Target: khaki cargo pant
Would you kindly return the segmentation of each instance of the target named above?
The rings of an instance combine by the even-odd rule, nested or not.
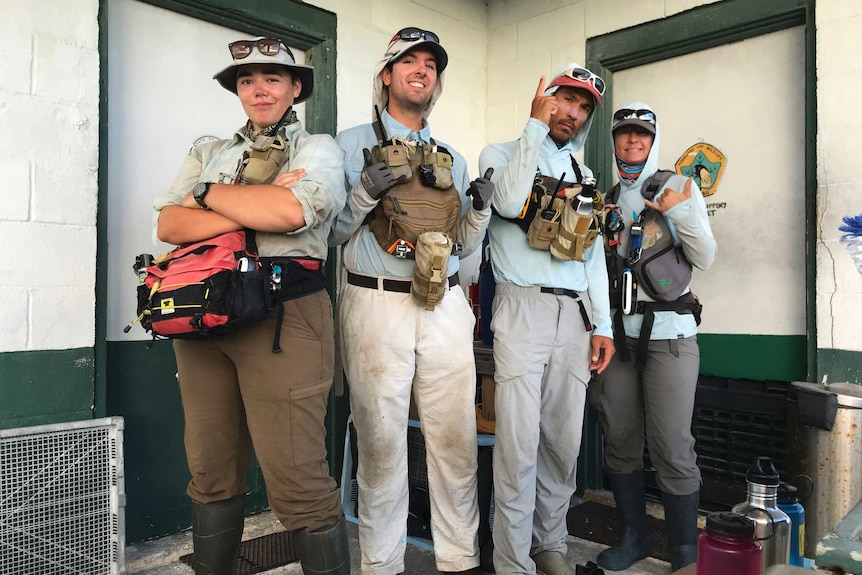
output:
[[[285,311],[281,333],[281,353],[272,353],[276,322],[274,317],[244,329],[232,336],[203,341],[174,340],[185,419],[185,443],[189,469],[192,476],[187,492],[193,500],[203,503],[225,500],[246,493],[246,477],[253,448],[263,472],[270,506],[287,530],[307,529],[312,531],[333,526],[342,515],[337,485],[330,475],[326,456],[324,419],[333,375],[334,351],[331,302],[324,290],[284,303]]]

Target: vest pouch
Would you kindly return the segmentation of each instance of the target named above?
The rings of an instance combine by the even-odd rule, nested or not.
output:
[[[383,162],[390,168],[395,178],[403,177],[405,182],[409,181],[414,176],[409,164],[409,155],[405,146],[398,143],[387,143],[389,144],[375,146],[372,150],[372,161],[375,163]]]
[[[272,141],[266,149],[261,150],[252,148],[248,153],[248,157],[242,172],[242,179],[245,183],[253,185],[258,184],[267,184],[272,182],[281,167],[286,162],[288,155],[288,151],[284,140],[279,136]]]
[[[690,283],[692,275],[692,268],[685,256],[681,246],[671,245],[646,258],[643,257],[632,267],[640,281],[639,287],[654,300],[663,302],[674,301],[680,297]]]
[[[548,195],[541,198],[541,208],[536,212],[529,229],[527,233],[527,239],[530,246],[536,249],[544,251],[548,251],[559,230],[561,217],[565,202],[563,198],[554,198],[552,208],[548,208],[551,199]]]
[[[438,151],[428,155],[428,162],[432,167],[435,180],[433,187],[440,189],[447,189],[453,185],[452,170],[452,156],[447,153]]]
[[[452,250],[452,243],[448,236],[440,232],[424,232],[419,237],[416,244],[414,275],[411,287],[411,295],[430,312],[441,302],[448,288],[448,268],[449,260]]]
[[[562,212],[559,230],[550,247],[551,254],[558,259],[566,261],[575,260],[584,262],[583,253],[592,246],[598,236],[599,226],[598,219],[594,211],[587,215],[578,213],[575,207],[576,196],[566,199]]]

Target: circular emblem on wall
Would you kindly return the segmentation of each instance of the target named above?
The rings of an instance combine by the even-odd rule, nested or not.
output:
[[[705,197],[714,194],[727,164],[726,156],[720,150],[709,144],[701,142],[694,145],[684,152],[676,162],[675,169],[678,174],[692,178],[698,186]]]

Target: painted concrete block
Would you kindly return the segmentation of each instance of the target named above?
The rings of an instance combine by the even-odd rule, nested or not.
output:
[[[547,55],[548,52],[584,40],[584,8],[582,2],[558,8],[518,22],[517,50],[519,58],[539,54]]]
[[[25,159],[17,159],[9,158],[0,161],[0,174],[4,175],[0,181],[0,196],[4,200],[0,204],[0,220],[26,221],[30,215],[31,181],[31,163]]]
[[[95,226],[96,221],[98,190],[96,166],[87,166],[73,163],[38,161],[35,164],[35,173],[33,190],[33,212],[32,217],[34,221],[72,224],[88,226]]]
[[[58,288],[39,288],[31,291],[30,329],[27,348],[32,350],[63,349],[93,346],[95,338],[95,323],[93,319],[95,311],[95,290],[79,287]]]
[[[28,293],[26,288],[10,288],[3,286],[3,304],[0,308],[0,352],[23,350],[27,344]],[[0,266],[0,278],[14,270],[7,270],[4,266]]]
[[[96,47],[82,47],[70,41],[51,36],[35,35],[33,93],[50,101],[85,102],[97,102],[99,87],[99,56]]]

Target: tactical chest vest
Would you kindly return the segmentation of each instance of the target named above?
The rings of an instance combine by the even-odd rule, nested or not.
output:
[[[383,162],[390,167],[395,177],[404,176],[405,182],[391,189],[381,200],[366,220],[379,245],[390,254],[402,258],[414,259],[418,237],[424,232],[440,232],[449,237],[454,247],[458,245],[458,227],[461,211],[461,200],[452,178],[452,156],[446,149],[434,144],[413,146],[393,138],[372,148],[372,159],[374,163]]]
[[[549,251],[554,258],[564,261],[574,260],[584,262],[584,252],[592,246],[600,232],[599,220],[594,209],[588,215],[579,213],[576,197],[581,193],[593,198],[593,206],[600,207],[601,197],[595,189],[595,181],[586,181],[575,158],[571,155],[571,161],[576,183],[561,182],[556,178],[544,175],[537,169],[532,188],[520,213],[514,218],[500,217],[517,225],[526,233],[528,242],[532,248],[544,251]]]

